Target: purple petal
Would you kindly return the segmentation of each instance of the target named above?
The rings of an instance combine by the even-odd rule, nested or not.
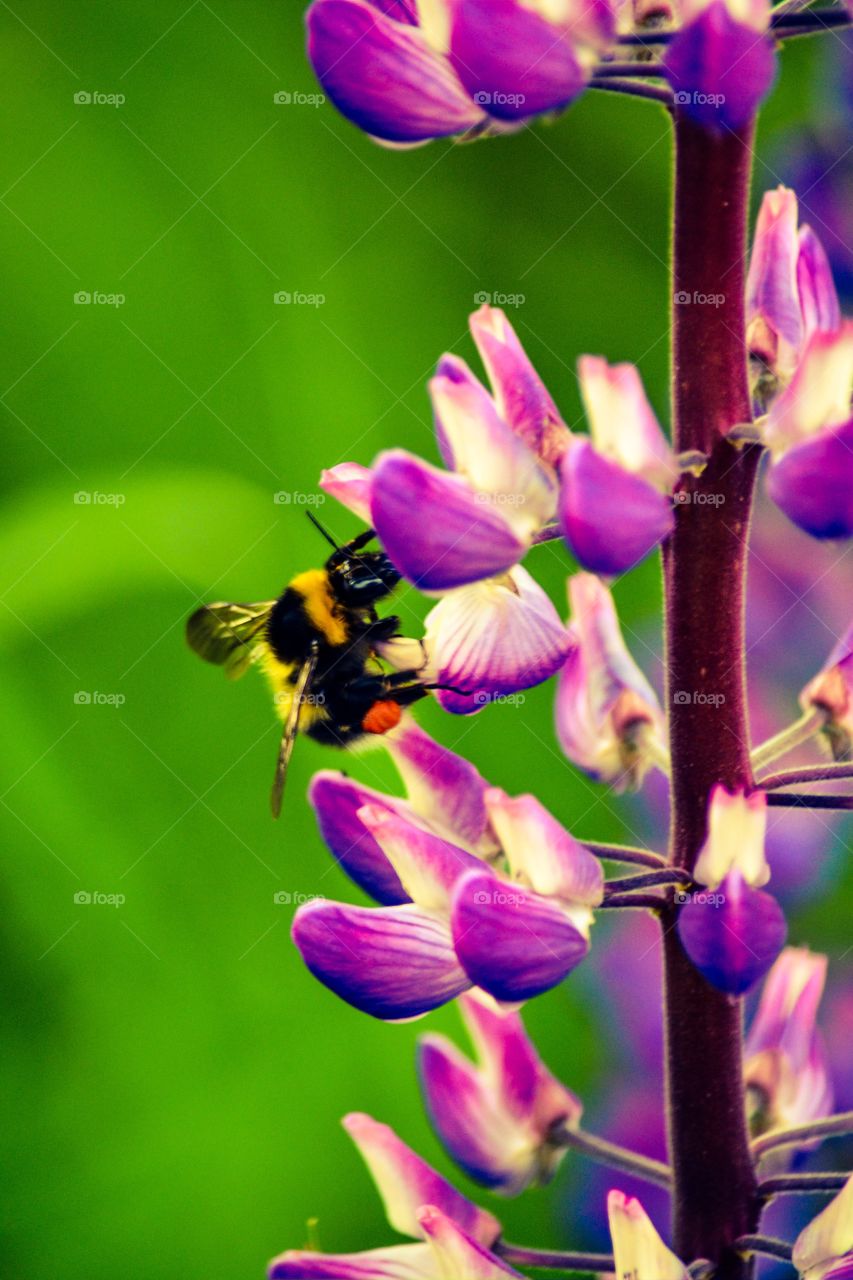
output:
[[[385,737],[385,743],[403,780],[412,808],[433,827],[449,831],[464,847],[484,852],[494,852],[497,847],[484,801],[485,792],[489,785],[471,763],[434,740],[412,718],[405,718],[397,730]]]
[[[521,558],[527,548],[500,513],[484,501],[461,477],[437,469],[400,449],[381,454],[375,468],[373,507],[374,526],[385,551],[398,570],[414,585],[425,591],[444,591],[504,573]]]
[[[546,899],[484,873],[471,872],[459,882],[454,893],[451,921],[456,953],[472,983],[483,988],[497,1000],[507,1003],[521,1002],[556,986],[587,955],[588,943],[562,910]]]
[[[362,0],[316,0],[307,13],[309,58],[326,93],[342,114],[371,135],[390,142],[411,143],[462,132],[479,124],[486,116],[464,91],[447,59],[431,48],[420,28],[396,21]]]
[[[339,997],[364,1012],[385,1020],[399,1020],[417,1017],[457,996],[471,985],[456,958],[448,928],[442,922],[412,906],[364,908],[317,899],[299,908],[293,920],[292,936],[310,972]]]
[[[764,891],[750,888],[737,872],[732,872],[717,890],[698,892],[680,909],[678,921],[679,936],[687,954],[709,983],[721,991],[737,996],[749,990],[769,969],[784,946],[787,930],[784,914],[776,900]]]
[[[449,908],[449,896],[455,882],[468,870],[481,870],[480,860],[462,849],[427,831],[383,805],[368,805],[359,810],[359,817],[391,863],[412,900],[423,909],[443,912]]]
[[[452,687],[436,694],[443,708],[456,714],[469,714],[481,710],[489,701],[511,695],[544,681],[559,671],[571,647],[568,633],[549,598],[522,567],[513,568],[508,584],[498,580],[476,584],[447,595],[426,617],[425,647],[439,683]]]
[[[776,72],[775,50],[770,38],[733,18],[724,0],[715,0],[683,27],[670,45],[664,60],[665,71],[675,93],[675,100],[680,111],[705,127],[722,130],[737,128],[751,118],[772,86]]]
[[[556,480],[552,471],[543,467],[537,456],[501,417],[491,396],[476,379],[457,380],[437,376],[431,380],[429,389],[441,434],[452,450],[457,470],[477,491],[479,501],[495,507],[520,539],[528,543],[554,515],[557,496]]]
[[[598,453],[589,440],[574,439],[565,456],[561,468],[562,485],[559,516],[563,534],[579,562],[590,571],[607,575],[621,574],[639,562],[671,533],[674,522],[672,506],[668,498],[645,481]]]
[[[471,1237],[484,1245],[491,1245],[500,1234],[501,1225],[493,1215],[475,1204],[457,1190],[400,1139],[391,1128],[362,1113],[351,1113],[343,1119],[344,1128],[355,1143],[382,1198],[390,1225],[404,1235],[419,1236],[424,1228],[419,1219],[419,1210],[425,1205],[435,1206]]]
[[[382,805],[391,813],[399,811],[389,798],[337,772],[324,770],[314,775],[307,796],[315,812],[321,836],[343,869],[358,886],[383,905],[405,904],[409,899],[392,865],[358,816],[358,811],[366,804]]]
[[[563,108],[585,87],[588,77],[565,33],[517,0],[459,0],[454,11],[451,36],[450,58],[462,83],[477,102],[498,119],[516,121],[538,113]]]
[[[547,464],[555,467],[565,451],[571,436],[552,399],[532,364],[503,310],[484,305],[470,319],[471,332],[489,377],[501,415],[533,452]]]
[[[830,264],[825,250],[820,240],[810,226],[804,224],[799,231],[799,256],[797,266],[797,276],[806,337],[817,331],[831,332],[839,328],[841,323],[841,311]]]
[[[767,477],[768,492],[773,500],[793,523],[816,538],[825,539],[853,537],[853,419],[840,426],[822,431],[814,437],[792,447],[770,466]]]
[[[434,1258],[432,1248],[423,1244],[395,1246],[353,1254],[325,1255],[310,1251],[288,1251],[272,1261],[268,1272],[269,1280],[435,1280]]]
[[[422,1038],[419,1044],[418,1063],[419,1078],[431,1124],[451,1156],[472,1179],[490,1188],[517,1190],[517,1181],[524,1185],[533,1152],[524,1150],[519,1141],[527,1136],[500,1107],[481,1073],[444,1036],[430,1035]]]
[[[799,250],[797,227],[798,216],[796,193],[781,186],[764,194],[757,220],[747,279],[747,320],[760,341],[752,345],[752,351],[774,366],[777,362],[777,346],[779,338],[793,352],[797,351],[802,340],[802,318],[797,280],[797,261]]]

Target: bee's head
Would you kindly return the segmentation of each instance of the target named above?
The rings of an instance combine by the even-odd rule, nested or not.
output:
[[[369,606],[386,596],[394,589],[400,580],[400,575],[383,552],[353,552],[351,548],[343,547],[333,553],[326,562],[326,568],[335,595],[342,603],[352,606]]]

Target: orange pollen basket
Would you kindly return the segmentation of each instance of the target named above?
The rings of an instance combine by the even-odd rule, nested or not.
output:
[[[382,735],[398,725],[402,717],[402,709],[397,702],[390,700],[382,700],[374,703],[362,721],[362,728],[366,733]]]

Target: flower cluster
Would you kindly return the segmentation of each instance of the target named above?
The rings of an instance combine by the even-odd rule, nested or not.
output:
[[[314,781],[312,796],[322,834],[349,874],[383,905],[370,909],[317,899],[301,907],[294,918],[293,937],[309,969],[331,990],[361,1010],[390,1021],[418,1016],[475,987],[507,1005],[521,1003],[559,983],[586,956],[594,908],[603,900],[603,876],[600,863],[531,796],[511,797],[487,784],[466,762],[441,747],[411,721],[404,721],[386,740],[409,785],[410,801],[403,803],[366,788],[339,774],[324,772]]]
[[[560,111],[613,68],[620,53],[635,56],[634,72],[664,78],[675,93],[676,104],[700,123],[721,129],[738,127],[751,116],[775,79],[770,0],[688,0],[630,4],[617,0],[315,0],[308,13],[308,53],[323,88],[341,112],[366,132],[386,144],[411,145],[446,136],[470,137],[516,129],[538,115]],[[667,50],[660,65],[643,65],[649,51]]]

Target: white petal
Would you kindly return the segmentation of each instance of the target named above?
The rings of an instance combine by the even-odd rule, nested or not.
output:
[[[639,372],[634,365],[627,363],[611,366],[604,358],[585,355],[578,360],[578,376],[592,439],[597,450],[632,473],[642,476],[661,491],[670,493],[677,478],[678,472],[673,452],[663,433],[643,387]]]
[[[809,1275],[817,1269],[820,1275],[833,1263],[853,1249],[853,1177],[850,1177],[842,1190],[830,1203],[799,1235],[793,1247],[793,1263],[801,1275]]]
[[[665,1245],[639,1201],[628,1197],[622,1192],[614,1190],[608,1194],[608,1214],[615,1258],[615,1274],[619,1277],[629,1277],[633,1280],[688,1280],[687,1269],[674,1253]]]
[[[510,694],[539,683],[554,674],[566,659],[570,645],[568,633],[549,598],[522,567],[517,566],[504,578],[485,581],[452,591],[427,616],[425,642],[430,662],[442,683],[471,694],[469,698],[440,693],[439,700],[456,712],[476,711],[492,697]]]
[[[765,855],[765,842],[767,818],[765,793],[757,791],[749,795],[728,792],[723,786],[716,786],[711,795],[708,813],[708,836],[695,865],[694,877],[700,884],[716,888],[731,871],[738,871],[750,887],[757,888],[767,883],[770,877],[770,870]]]

